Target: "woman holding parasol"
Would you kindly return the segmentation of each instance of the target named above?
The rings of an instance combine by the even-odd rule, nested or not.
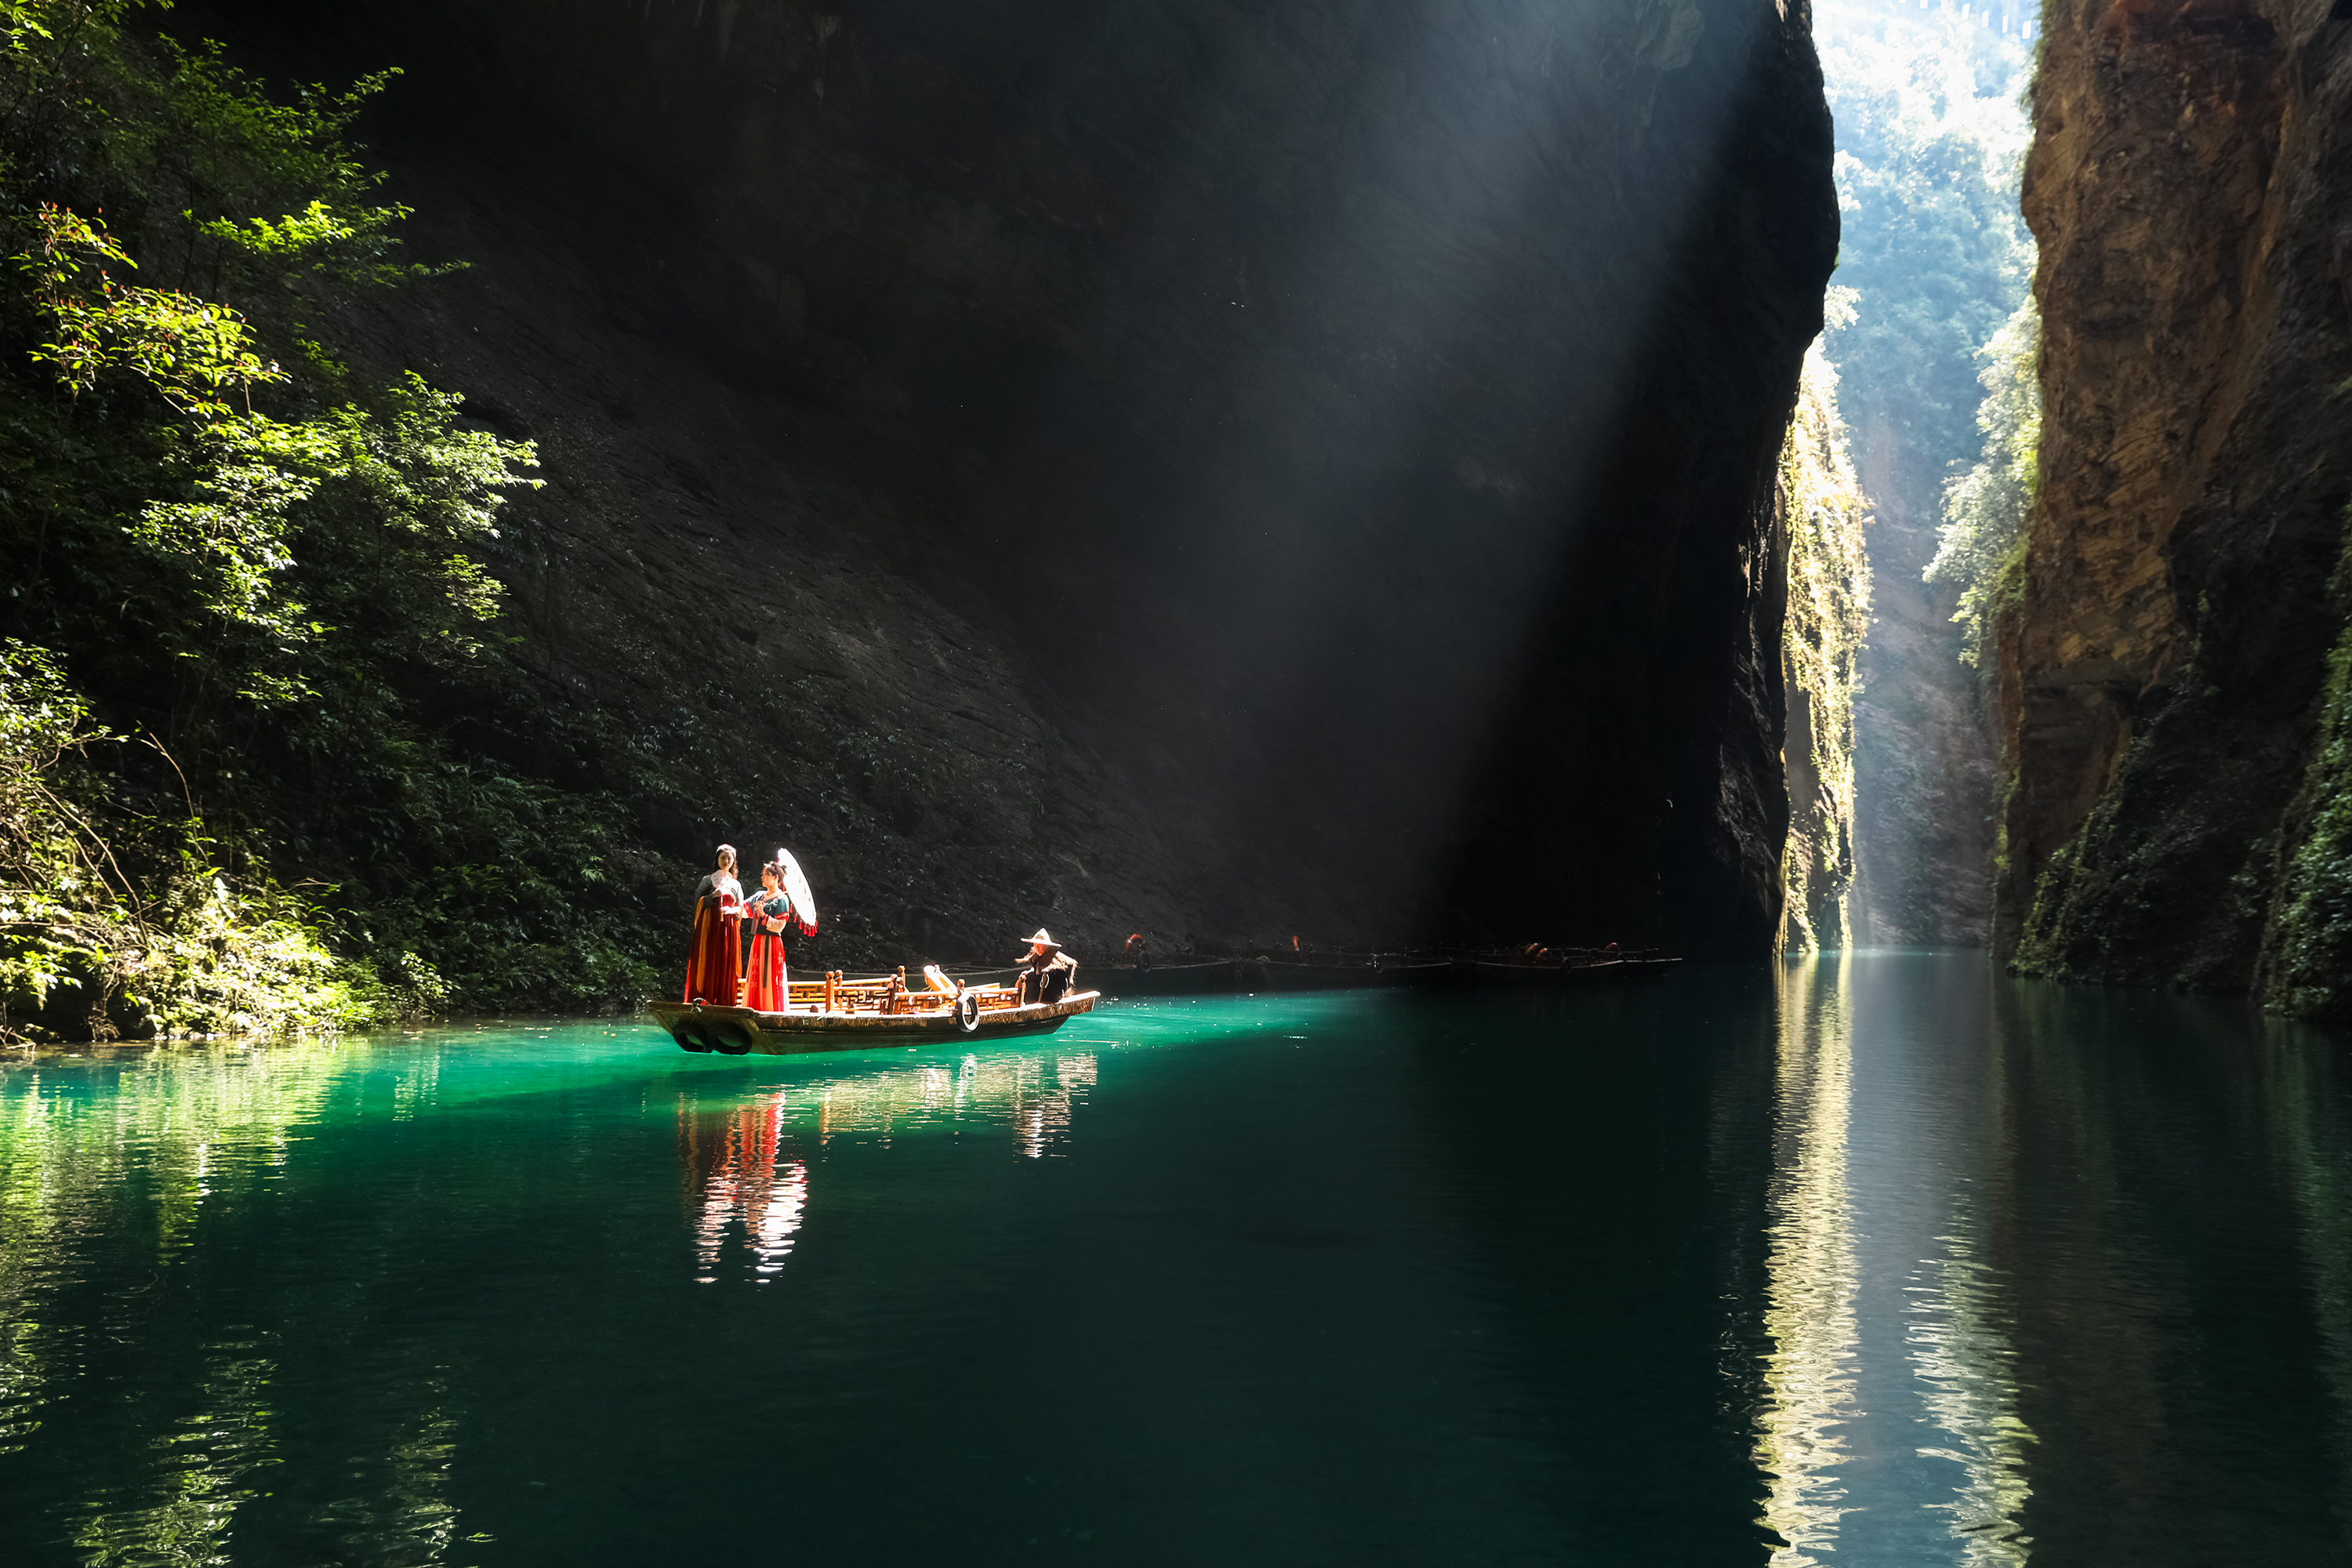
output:
[[[813,895],[802,868],[788,851],[779,847],[772,860],[761,866],[761,890],[746,900],[745,910],[753,926],[751,950],[746,968],[744,1005],[761,1012],[781,1012],[789,1008],[790,995],[783,935],[788,924],[797,925],[803,934],[815,934],[817,919]]]

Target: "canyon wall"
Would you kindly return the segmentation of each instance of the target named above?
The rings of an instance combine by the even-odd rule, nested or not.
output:
[[[553,761],[624,787],[648,856],[699,863],[714,838],[794,846],[842,916],[828,960],[990,952],[1042,921],[1077,941],[1318,938],[1666,942],[1700,955],[1763,955],[1780,928],[1781,704],[1772,473],[1837,239],[1829,128],[1803,6],[1717,0],[1537,5],[1525,0],[1362,0],[1339,5],[1096,0],[468,0],[253,3],[184,16],[274,76],[405,68],[371,138],[415,218],[414,250],[475,263],[346,324],[379,361],[464,390],[485,425],[540,442],[548,488],[520,501],[497,563],[547,702],[596,710],[639,755]]]
[[[2027,972],[2101,980],[2268,991],[2307,1011],[2337,1008],[2346,957],[2313,948],[2315,910],[2344,900],[2342,865],[2314,867],[2315,831],[2337,791],[2321,741],[2330,708],[2329,657],[2346,619],[2331,588],[2352,488],[2352,26],[2342,4],[2240,0],[2059,0],[2046,8],[2046,56],[2032,100],[2037,138],[2025,177],[2024,209],[2040,242],[2039,299],[2044,324],[2042,487],[2016,595],[1999,628],[2010,793],[1995,910],[2000,945]]]

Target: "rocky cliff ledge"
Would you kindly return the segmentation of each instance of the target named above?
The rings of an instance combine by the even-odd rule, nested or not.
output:
[[[275,75],[407,68],[373,145],[418,213],[418,249],[477,263],[364,324],[383,356],[467,392],[484,422],[541,442],[550,487],[520,505],[502,571],[548,699],[622,715],[670,782],[637,792],[642,839],[664,858],[698,860],[715,836],[800,847],[849,921],[844,957],[993,950],[1042,920],[1078,936],[1467,935],[1671,942],[1700,953],[1765,953],[1778,933],[1783,795],[1772,473],[1836,242],[1829,129],[1804,7],[1746,0],[1373,0],[1334,6],[1215,0],[340,0],[335,5],[236,4],[198,20]]]
[[[2352,26],[2331,2],[2062,0],[2046,7],[2047,53],[2032,101],[2038,136],[2025,178],[2024,208],[2042,247],[2037,290],[2044,321],[2042,490],[2023,563],[2021,593],[2000,627],[2011,791],[1999,894],[2000,942],[2031,973],[2240,990],[2308,964],[2313,829],[2336,787],[2315,763],[2329,698],[2328,658],[2346,620],[2330,590],[2352,485],[2352,320],[2347,319],[2352,200]],[[2325,1007],[2347,971],[2340,962],[2304,1005]]]

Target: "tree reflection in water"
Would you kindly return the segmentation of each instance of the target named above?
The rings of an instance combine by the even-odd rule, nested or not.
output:
[[[122,1048],[12,1062],[0,1092],[0,1456],[26,1448],[75,1387],[139,1369],[143,1438],[86,1481],[72,1543],[85,1564],[227,1564],[238,1513],[273,1489],[268,1472],[288,1459],[278,1396],[283,1336],[278,1328],[240,1325],[184,1341],[171,1305],[211,1231],[249,1217],[320,1122],[366,1113],[406,1121],[436,1098],[439,1055],[404,1053],[390,1078],[362,1044],[299,1039],[265,1047]],[[427,1379],[399,1395],[376,1451],[348,1468],[358,1487],[320,1499],[318,1525],[357,1560],[437,1563],[452,1540],[457,1511],[445,1494],[454,1425],[441,1380]]]

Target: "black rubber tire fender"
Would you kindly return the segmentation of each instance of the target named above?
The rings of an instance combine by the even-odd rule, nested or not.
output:
[[[979,998],[976,993],[967,991],[957,998],[953,1009],[956,1023],[960,1031],[967,1035],[975,1033],[979,1026]]]

